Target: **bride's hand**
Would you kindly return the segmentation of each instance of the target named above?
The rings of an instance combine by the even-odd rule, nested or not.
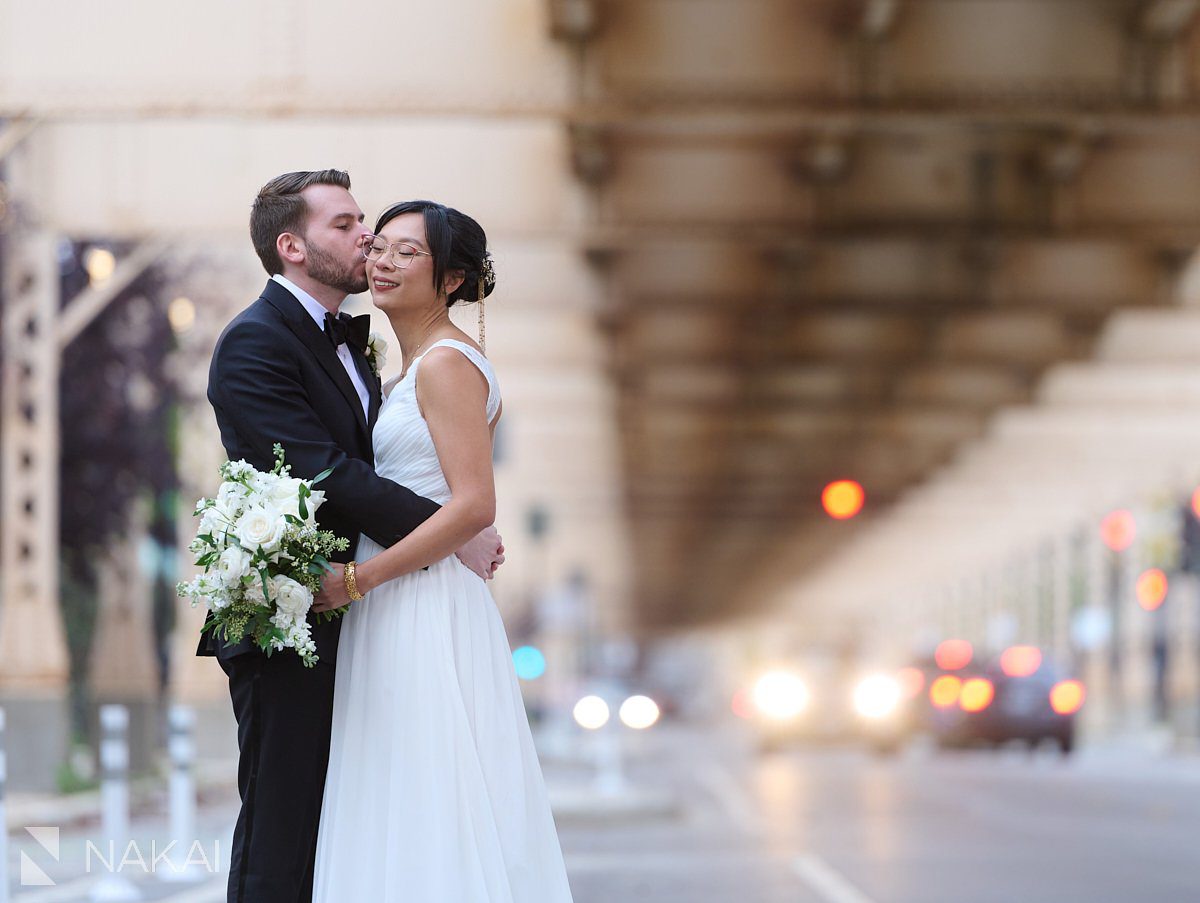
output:
[[[311,611],[318,613],[335,610],[352,603],[345,586],[344,577],[345,565],[331,561],[329,566],[331,571],[324,576],[321,590],[314,599]]]
[[[500,535],[494,526],[490,526],[469,541],[455,553],[461,562],[485,581],[494,577],[495,571],[505,560],[504,549]]]

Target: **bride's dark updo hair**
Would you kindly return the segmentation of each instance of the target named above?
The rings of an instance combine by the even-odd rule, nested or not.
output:
[[[462,284],[447,296],[447,308],[460,301],[471,302],[479,300],[479,286],[482,279],[484,297],[491,294],[495,284],[495,278],[484,230],[472,217],[439,203],[425,200],[414,200],[394,204],[382,212],[373,230],[377,235],[393,218],[410,213],[423,213],[427,242],[433,257],[433,285],[440,292],[447,274],[460,270],[464,277]]]

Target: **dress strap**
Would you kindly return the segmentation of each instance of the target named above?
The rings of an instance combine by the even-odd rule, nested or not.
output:
[[[433,343],[413,364],[414,369],[423,357],[435,348],[441,346],[455,348],[471,361],[483,374],[488,385],[488,395],[486,411],[489,423],[494,421],[499,411],[500,395],[498,383],[494,369],[490,361],[476,348],[460,340],[446,338]]]

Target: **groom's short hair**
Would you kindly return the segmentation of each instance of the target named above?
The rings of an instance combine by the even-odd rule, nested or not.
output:
[[[338,186],[349,190],[351,186],[350,178],[347,172],[334,169],[316,171],[300,171],[282,174],[270,180],[259,191],[253,203],[250,219],[250,233],[255,250],[269,275],[282,274],[283,264],[276,247],[278,236],[286,232],[304,236],[308,209],[301,192],[312,185],[324,184]]]

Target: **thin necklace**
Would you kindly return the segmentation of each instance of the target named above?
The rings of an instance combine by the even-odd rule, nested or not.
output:
[[[437,321],[427,331],[418,344],[414,348],[408,361],[403,373],[401,375],[401,380],[406,375],[411,364],[416,358],[417,352],[439,324]]]

